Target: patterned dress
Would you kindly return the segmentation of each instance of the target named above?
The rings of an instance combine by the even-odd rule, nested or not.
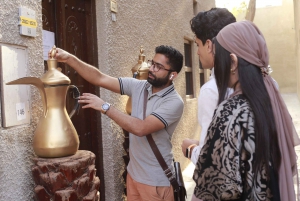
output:
[[[255,182],[253,175],[253,167],[255,156],[255,144],[254,115],[249,103],[243,95],[237,95],[222,102],[216,110],[212,121],[208,130],[204,145],[200,153],[196,166],[193,178],[196,183],[194,194],[197,198],[207,201],[234,200],[245,201],[280,200],[278,182],[270,164],[271,181],[267,181],[264,169],[260,171]],[[277,192],[272,194],[273,191]]]

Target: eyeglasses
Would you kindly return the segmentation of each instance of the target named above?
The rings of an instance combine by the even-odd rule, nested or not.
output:
[[[148,63],[149,69],[152,65],[153,67],[153,71],[156,72],[157,72],[162,69],[163,70],[170,71],[168,72],[172,72],[175,71],[171,69],[167,69],[161,64],[157,63],[152,60],[148,60],[147,65]]]

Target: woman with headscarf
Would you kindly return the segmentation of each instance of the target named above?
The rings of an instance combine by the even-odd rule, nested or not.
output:
[[[207,136],[196,166],[193,178],[196,184],[192,201],[202,200],[207,201],[228,200],[251,201],[292,201],[296,200],[293,177],[296,173],[296,155],[294,146],[299,144],[299,140],[290,116],[273,80],[268,74],[269,55],[265,40],[260,30],[251,21],[242,21],[228,25],[220,31],[214,40],[215,68],[215,74],[219,95],[219,105],[215,112],[213,119],[208,130]],[[229,99],[225,100],[228,87],[234,88],[234,92]]]

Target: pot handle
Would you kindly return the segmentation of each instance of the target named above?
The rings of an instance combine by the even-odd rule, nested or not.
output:
[[[80,97],[80,92],[78,88],[74,85],[70,85],[69,88],[70,89],[72,89],[73,99],[75,99],[75,105],[72,111],[70,112],[69,117],[71,118],[75,113],[77,111],[80,109],[80,104],[78,103],[79,95]]]

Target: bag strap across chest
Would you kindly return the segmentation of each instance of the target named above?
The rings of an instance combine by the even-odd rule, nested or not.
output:
[[[157,146],[154,140],[153,139],[152,134],[147,134],[146,137],[154,154],[163,170],[165,174],[169,180],[175,190],[179,189],[179,185],[174,174],[173,174],[171,170],[166,163]],[[148,91],[146,86],[145,85],[144,96],[143,113],[143,117],[145,120],[146,116],[146,111],[148,96]]]

